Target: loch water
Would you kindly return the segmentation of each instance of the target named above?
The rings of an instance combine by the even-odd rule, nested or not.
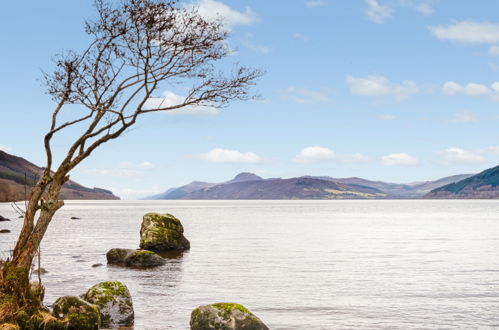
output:
[[[499,329],[499,201],[478,201],[384,200],[380,201],[69,201],[57,214],[42,245],[41,264],[49,272],[42,277],[46,288],[45,303],[49,305],[62,295],[79,295],[98,282],[108,280],[120,280],[131,290],[136,315],[135,329],[189,329],[190,312],[197,306],[217,302],[236,302],[245,305],[273,329]],[[106,266],[105,253],[112,248],[138,248],[140,226],[143,215],[149,212],[171,213],[181,219],[192,250],[169,258],[167,264],[158,268],[143,270]],[[22,222],[8,203],[0,204],[0,214],[13,220],[0,223],[0,229],[10,229],[12,233],[0,234],[0,257],[7,257]],[[101,267],[91,268],[95,263],[103,263]]]

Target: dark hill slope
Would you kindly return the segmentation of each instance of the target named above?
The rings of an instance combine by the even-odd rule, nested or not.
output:
[[[450,199],[492,199],[499,198],[499,166],[488,169],[478,174],[457,182],[449,184],[433,190],[424,196],[424,198],[433,199],[433,198]]]
[[[0,150],[0,202],[7,202],[24,200],[26,190],[29,194],[30,188],[37,180],[43,171],[43,169],[22,158],[7,153]],[[120,199],[108,190],[97,188],[88,188],[70,180],[63,187],[61,194],[61,199],[70,200],[74,199],[85,200],[103,200]]]

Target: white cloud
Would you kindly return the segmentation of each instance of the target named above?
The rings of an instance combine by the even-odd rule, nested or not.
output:
[[[448,121],[451,123],[461,123],[478,122],[478,120],[475,113],[469,112],[460,112],[462,113],[458,113],[454,114],[454,118]]]
[[[483,23],[471,21],[464,21],[446,26],[433,26],[428,27],[431,33],[439,39],[444,40],[456,41],[456,42],[472,44],[490,44],[499,42],[499,24],[485,22]]]
[[[307,1],[305,4],[306,6],[311,7],[320,7],[328,5],[326,1],[322,1],[316,0],[318,1]]]
[[[270,47],[258,44],[255,44],[251,42],[247,41],[241,41],[242,45],[247,48],[260,53],[269,53],[271,49],[270,48]]]
[[[327,161],[354,162],[365,162],[370,160],[370,158],[364,155],[359,153],[349,154],[338,154],[334,151],[326,147],[312,146],[302,149],[298,155],[294,157],[293,161],[300,163],[315,163]]]
[[[245,152],[245,153],[235,150],[230,150],[226,149],[216,148],[208,152],[189,156],[187,157],[200,159],[215,163],[259,163],[263,160],[259,156],[252,152]]]
[[[391,82],[383,76],[370,75],[363,78],[359,78],[348,75],[345,80],[349,86],[352,93],[363,96],[392,96],[399,100],[405,99],[414,94],[418,93],[419,89],[415,82],[407,80],[402,82],[402,84],[396,84]]]
[[[327,88],[323,88],[319,90],[313,90],[305,88],[291,86],[281,91],[284,98],[299,104],[312,104],[327,103],[331,102],[330,96],[331,96],[334,90]]]
[[[480,96],[490,96],[494,100],[499,101],[499,82],[495,82],[491,84],[490,88],[482,84],[473,83],[469,83],[465,85],[461,85],[453,81],[449,81],[442,86],[442,90],[445,94],[450,95],[456,95],[460,94],[477,97]]]
[[[170,91],[165,91],[161,97],[152,97],[147,100],[144,106],[144,109],[155,109],[172,106],[176,105],[181,104],[185,101],[185,97],[177,95]],[[165,111],[163,112],[169,115],[202,116],[214,116],[219,114],[219,110],[217,108],[206,106],[187,106],[180,109]]]
[[[382,114],[378,116],[379,119],[384,120],[395,120],[397,117],[395,115],[389,114]]]
[[[485,161],[484,157],[477,152],[471,151],[467,151],[463,149],[455,147],[447,149],[443,151],[437,152],[438,157],[439,156],[443,163],[450,165],[471,165],[481,163]]]
[[[380,5],[377,0],[366,0],[367,5],[368,3],[368,7],[366,10],[366,14],[369,20],[375,23],[380,24],[384,23],[387,19],[391,17],[392,9],[388,6],[384,5]]]
[[[382,159],[382,163],[387,166],[414,166],[419,164],[419,161],[414,157],[406,153],[394,153],[396,154],[391,154],[383,156]]]
[[[0,143],[0,150],[8,153],[12,151],[12,147],[4,145],[1,145]]]
[[[244,11],[242,12],[233,9],[224,3],[213,0],[201,0],[198,5],[199,14],[203,16],[206,20],[214,20],[221,19],[227,29],[231,29],[237,25],[247,25],[255,23],[259,21],[258,17],[256,15],[251,9],[250,7],[246,7]]]
[[[493,46],[491,46],[488,53],[490,55],[488,56],[496,57],[494,56],[499,56],[499,46],[495,45]]]

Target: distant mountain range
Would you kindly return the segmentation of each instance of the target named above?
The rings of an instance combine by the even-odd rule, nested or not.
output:
[[[433,199],[495,199],[499,198],[499,166],[486,170],[476,175],[464,179],[460,181],[442,186],[433,190],[424,196],[424,198]]]
[[[372,181],[360,178],[334,178],[326,176],[306,176],[286,179],[276,178],[264,179],[252,173],[240,173],[234,179],[221,183],[211,183],[196,181],[180,187],[169,189],[163,193],[145,198],[151,200],[173,200],[177,199],[192,200],[242,200],[247,199],[251,200],[314,199],[326,200],[331,199],[397,199],[420,198],[428,194],[434,189],[472,177],[472,174],[458,175],[443,178],[438,180],[406,184],[387,183],[380,181]]]
[[[0,150],[0,202],[9,202],[23,200],[25,199],[25,192],[29,193],[31,187],[36,181],[43,171],[43,168],[37,166],[23,158],[9,154]],[[115,200],[119,198],[110,191],[99,188],[88,188],[70,180],[63,187],[61,193],[61,199],[68,200]]]

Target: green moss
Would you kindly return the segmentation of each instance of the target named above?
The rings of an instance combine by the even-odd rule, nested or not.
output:
[[[221,316],[225,319],[229,319],[232,311],[233,309],[237,309],[241,311],[250,315],[253,315],[248,309],[243,306],[239,304],[233,303],[216,303],[211,305],[213,307],[221,311],[222,312]]]

